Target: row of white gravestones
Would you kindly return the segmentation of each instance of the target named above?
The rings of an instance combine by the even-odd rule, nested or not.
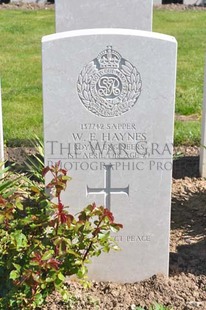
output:
[[[152,16],[151,11],[152,1],[96,1],[86,0],[77,2],[65,0],[56,3],[57,12],[56,21],[58,30],[71,30],[44,37],[42,41],[43,54],[43,81],[45,164],[50,165],[60,160],[62,167],[68,170],[72,180],[63,198],[65,204],[70,206],[74,213],[93,201],[108,208],[113,212],[116,222],[123,224],[124,229],[115,237],[121,248],[121,252],[113,252],[95,259],[89,269],[91,279],[124,282],[132,282],[144,279],[160,272],[168,274],[171,191],[171,177],[174,112],[177,44],[173,37],[151,32]],[[147,29],[149,32],[136,29]]]

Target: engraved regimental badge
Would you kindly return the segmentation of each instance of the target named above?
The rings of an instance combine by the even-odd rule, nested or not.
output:
[[[122,56],[109,45],[106,50],[102,51],[97,57],[86,66],[84,67],[79,76],[77,85],[78,95],[84,106],[91,112],[102,117],[114,117],[122,115],[131,109],[137,101],[141,93],[142,82],[140,74],[134,66],[128,61],[121,57]]]

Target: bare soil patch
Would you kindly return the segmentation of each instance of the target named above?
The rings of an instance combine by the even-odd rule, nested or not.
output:
[[[77,310],[81,309],[120,310],[135,309],[135,306],[141,306],[149,310],[149,306],[155,302],[159,303],[173,310],[193,310],[197,309],[206,310],[206,180],[202,178],[198,177],[198,163],[199,147],[192,147],[182,146],[175,149],[174,172],[172,195],[171,226],[170,259],[170,274],[169,278],[162,275],[155,275],[147,280],[132,284],[102,283],[93,282],[90,288],[86,290],[82,288],[80,284],[74,281],[68,282],[68,288],[76,297],[73,306],[64,305],[57,293],[51,296],[48,300],[48,304],[42,310],[69,309],[73,309]],[[35,151],[31,148],[7,148],[6,156],[10,162],[15,161],[22,167],[25,160],[25,153],[32,155]],[[182,162],[178,167],[178,161]]]
[[[200,116],[196,114],[187,115],[183,115],[177,114],[175,115],[175,119],[179,121],[184,121],[182,122],[187,121],[198,121],[200,120]]]

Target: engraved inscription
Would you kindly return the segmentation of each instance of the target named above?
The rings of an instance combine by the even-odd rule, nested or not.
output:
[[[114,240],[117,242],[121,242],[138,243],[148,243],[152,241],[152,235],[140,234],[142,235],[129,235],[125,236],[119,235],[114,237]]]
[[[105,117],[114,117],[122,115],[131,109],[137,101],[141,93],[142,85],[140,74],[134,66],[128,61],[123,58],[117,51],[113,50],[111,46],[108,46],[106,50],[102,51],[97,57],[86,66],[84,67],[79,76],[77,85],[78,95],[84,106],[91,112],[98,116]]]

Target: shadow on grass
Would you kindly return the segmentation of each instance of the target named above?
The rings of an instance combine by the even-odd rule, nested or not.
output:
[[[31,140],[33,139],[9,139],[11,140],[7,141],[6,146],[11,148],[20,147],[20,148],[31,147],[33,146],[33,140],[34,140],[36,139]]]

